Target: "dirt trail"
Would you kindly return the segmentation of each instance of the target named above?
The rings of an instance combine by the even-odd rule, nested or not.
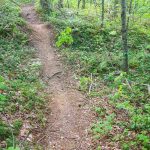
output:
[[[48,120],[48,124],[45,137],[47,142],[45,145],[45,150],[92,150],[92,144],[91,139],[88,133],[93,117],[92,113],[90,109],[89,102],[78,90],[75,90],[75,86],[72,73],[66,70],[64,66],[59,59],[59,58],[53,45],[54,34],[52,28],[48,27],[38,19],[38,17],[33,7],[34,6],[24,6],[22,9],[23,17],[27,20],[28,24],[32,31],[31,38],[32,42],[34,46],[38,51],[38,57],[40,58],[43,65],[43,78],[48,84],[47,88],[47,92],[50,94],[52,99],[51,102],[47,102],[51,110],[51,114],[49,114]]]

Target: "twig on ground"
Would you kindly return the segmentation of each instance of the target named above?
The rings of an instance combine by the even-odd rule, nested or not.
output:
[[[50,80],[55,76],[62,73],[62,71],[59,71],[55,73],[49,77],[49,76],[46,77]]]
[[[126,82],[130,90],[132,91],[132,88],[128,80],[126,78]]]
[[[41,141],[42,140],[48,136],[46,135],[42,136],[37,142],[37,143]]]
[[[90,94],[92,89],[93,83],[93,76],[91,72],[91,77],[90,78],[91,82],[90,80],[91,83],[89,87],[89,94]]]
[[[27,135],[24,139],[25,140],[21,141],[19,145],[21,146],[19,147],[23,147],[23,143],[24,143],[31,133],[31,131],[30,129]]]

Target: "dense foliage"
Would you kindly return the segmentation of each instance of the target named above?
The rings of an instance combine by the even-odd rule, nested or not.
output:
[[[33,128],[35,123],[38,121],[42,123],[44,118],[43,115],[42,108],[44,108],[44,101],[43,96],[38,93],[41,91],[43,86],[41,81],[39,79],[39,70],[41,65],[39,61],[34,58],[35,49],[28,47],[28,41],[27,34],[23,33],[23,29],[25,24],[24,20],[20,17],[20,8],[15,4],[8,1],[4,1],[0,6],[0,66],[0,149],[18,150],[17,146],[23,147],[22,146],[26,147],[26,142],[23,137],[23,139],[17,139],[17,136],[21,138],[20,131],[26,122],[31,122]],[[31,132],[32,128],[29,128],[30,132]]]

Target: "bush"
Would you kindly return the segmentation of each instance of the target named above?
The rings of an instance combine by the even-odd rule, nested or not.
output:
[[[0,23],[0,35],[4,37],[5,36],[11,36],[9,37],[17,35],[19,32],[20,34],[20,29],[19,31],[18,26],[24,25],[23,24],[24,22],[22,18],[20,16],[19,18],[20,9],[18,7],[14,6],[14,4],[10,2],[6,1],[5,3],[0,6],[0,18],[1,22]]]

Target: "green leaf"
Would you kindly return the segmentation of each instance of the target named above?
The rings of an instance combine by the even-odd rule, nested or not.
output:
[[[1,75],[0,77],[0,82],[3,82],[4,80],[4,79]]]
[[[0,90],[7,90],[7,86],[3,83],[0,83]]]
[[[2,94],[0,94],[0,101],[5,101],[6,100],[6,96]]]
[[[13,148],[15,147],[10,147],[6,150],[20,150],[20,148],[19,147]]]
[[[116,31],[113,31],[109,32],[109,35],[115,36],[117,33]]]

